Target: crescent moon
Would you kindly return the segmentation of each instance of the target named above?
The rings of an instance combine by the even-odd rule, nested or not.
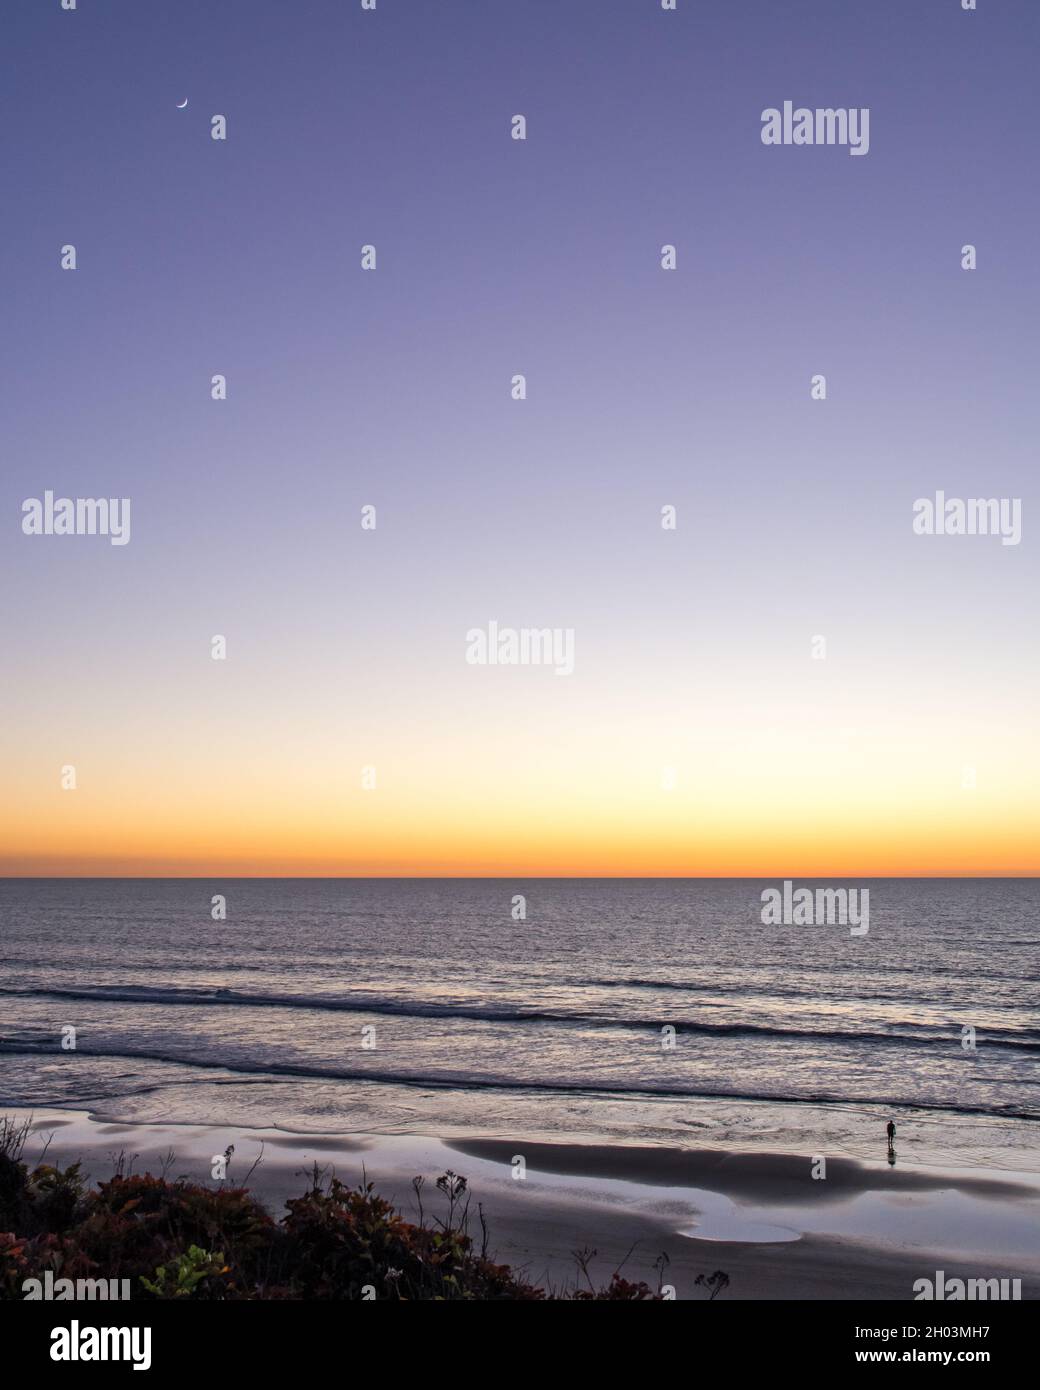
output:
[[[188,103],[187,97],[182,103],[177,104],[177,109],[183,109],[187,107]]]

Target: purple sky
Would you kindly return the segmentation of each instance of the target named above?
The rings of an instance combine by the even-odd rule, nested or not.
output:
[[[0,607],[11,690],[1,744],[17,798],[98,747],[139,770],[197,732],[203,748],[242,726],[244,744],[307,765],[329,748],[354,765],[451,744],[460,780],[482,755],[466,738],[475,716],[523,751],[562,726],[603,724],[603,751],[646,725],[733,743],[800,710],[835,731],[897,706],[907,718],[896,755],[905,768],[914,737],[952,739],[951,766],[986,758],[999,787],[1037,767],[1036,476],[1038,326],[1036,69],[1040,8],[1033,0],[985,0],[970,14],[955,0],[681,0],[674,14],[650,0],[382,0],[371,14],[356,0],[179,0],[175,5],[7,0],[2,20],[6,143],[0,364],[4,409]],[[576,629],[575,680],[498,688],[491,713],[462,658],[464,631],[489,620]],[[22,537],[21,501],[44,492],[132,497],[132,544]],[[913,537],[912,500],[941,488],[949,495],[1023,498],[1023,544]],[[871,152],[762,146],[761,111],[788,99],[807,106],[870,107]],[[232,656],[221,696],[207,694],[209,636],[225,632]],[[814,633],[828,635],[828,687],[806,657]],[[229,400],[210,401],[210,376],[227,373]],[[376,534],[358,527],[363,502],[380,509]],[[679,531],[660,532],[662,504],[679,507]],[[360,246],[378,246],[377,273],[359,270]],[[810,401],[809,378],[827,374],[828,401]],[[76,273],[57,267],[63,243],[77,245]],[[208,138],[215,112],[228,116],[227,143]],[[960,269],[960,246],[978,245],[978,271]],[[513,373],[527,374],[528,400],[509,399]],[[658,266],[664,242],[679,248],[674,274]],[[527,142],[508,138],[516,112],[528,117]],[[216,697],[229,725],[207,723]]]

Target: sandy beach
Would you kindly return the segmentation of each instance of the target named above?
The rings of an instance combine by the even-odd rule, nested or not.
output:
[[[839,1157],[827,1160],[825,1179],[813,1178],[811,1156],[756,1151],[524,1141],[369,1134],[307,1134],[201,1125],[119,1124],[96,1120],[83,1110],[37,1110],[26,1159],[64,1164],[80,1160],[93,1182],[111,1176],[117,1166],[209,1181],[212,1159],[234,1145],[227,1182],[247,1185],[278,1215],[286,1198],[302,1192],[314,1165],[351,1183],[367,1178],[411,1220],[417,1213],[412,1177],[424,1175],[426,1212],[438,1213],[435,1177],[451,1168],[470,1183],[470,1232],[480,1241],[479,1205],[489,1227],[489,1253],[551,1289],[572,1285],[582,1277],[574,1253],[592,1251],[588,1269],[597,1282],[619,1267],[627,1278],[672,1285],[679,1300],[709,1297],[696,1278],[723,1269],[731,1283],[718,1297],[728,1299],[914,1299],[914,1282],[943,1271],[947,1279],[1020,1279],[1022,1299],[1040,1298],[1040,1178],[1028,1172],[875,1164]]]

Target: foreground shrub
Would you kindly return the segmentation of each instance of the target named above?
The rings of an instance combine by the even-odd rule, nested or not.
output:
[[[482,1245],[478,1252],[468,1232],[467,1180],[449,1171],[437,1180],[437,1188],[448,1204],[445,1218],[425,1220],[422,1178],[413,1183],[419,1203],[419,1224],[408,1221],[368,1183],[351,1188],[334,1176],[327,1181],[316,1167],[305,1194],[286,1203],[286,1216],[278,1223],[245,1188],[212,1188],[182,1179],[120,1174],[85,1192],[78,1163],[64,1169],[42,1165],[29,1172],[15,1145],[0,1132],[0,1299],[21,1299],[26,1279],[111,1280],[128,1280],[133,1299],[481,1300],[539,1300],[549,1297],[587,1301],[648,1301],[665,1297],[644,1282],[632,1283],[615,1272],[606,1287],[597,1288],[588,1273],[590,1251],[575,1255],[588,1288],[547,1292],[487,1257],[487,1228],[481,1211]],[[718,1271],[707,1284],[717,1292],[727,1278]]]
[[[375,1194],[371,1183],[351,1189],[334,1177],[326,1190],[316,1184],[304,1197],[287,1202],[288,1214],[283,1223],[294,1297],[324,1299],[361,1298],[367,1294],[382,1299],[539,1299],[543,1292],[514,1277],[510,1269],[474,1254],[470,1237],[463,1230],[447,1224],[441,1230],[404,1221],[390,1204]]]

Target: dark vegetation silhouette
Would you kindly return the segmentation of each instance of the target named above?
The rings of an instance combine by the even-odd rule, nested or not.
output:
[[[314,1165],[303,1194],[286,1202],[286,1215],[276,1221],[244,1185],[212,1187],[183,1178],[170,1180],[172,1153],[163,1160],[160,1176],[132,1173],[133,1159],[117,1156],[114,1176],[88,1190],[77,1162],[62,1169],[42,1162],[31,1168],[21,1160],[30,1125],[0,1121],[0,1299],[24,1299],[24,1281],[52,1273],[54,1279],[128,1280],[132,1299],[280,1300],[494,1300],[663,1301],[666,1255],[657,1260],[657,1287],[623,1278],[619,1269],[598,1286],[589,1271],[594,1251],[575,1252],[581,1282],[561,1289],[540,1287],[489,1257],[489,1231],[482,1206],[478,1205],[481,1241],[478,1249],[469,1233],[470,1195],[466,1178],[448,1170],[435,1181],[444,1215],[428,1215],[424,1202],[425,1178],[414,1179],[419,1224],[409,1222],[365,1180],[353,1188]],[[698,1279],[714,1296],[729,1278],[720,1273]]]

